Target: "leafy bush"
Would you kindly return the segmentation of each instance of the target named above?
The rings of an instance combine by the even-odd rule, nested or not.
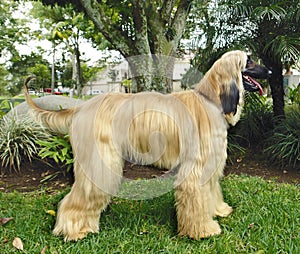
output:
[[[239,158],[245,155],[246,149],[240,145],[239,144],[237,141],[242,139],[243,138],[234,134],[230,134],[229,136],[228,134],[228,143],[227,148],[228,156],[227,161],[231,164],[232,164]]]
[[[5,99],[0,99],[0,117],[2,117],[7,113],[13,108],[25,100],[22,98],[3,98]]]
[[[71,144],[70,144],[68,135],[64,136],[53,136],[51,137],[47,140],[38,140],[37,143],[41,146],[41,150],[39,151],[39,155],[42,159],[46,158],[50,158],[55,160],[56,163],[61,163],[67,166],[67,171],[69,171],[72,167],[74,162]]]
[[[271,103],[269,103],[268,98],[261,96],[256,93],[246,93],[245,104],[242,116],[240,122],[233,128],[229,129],[229,135],[234,135],[235,137],[233,140],[243,147],[249,147],[251,148],[259,145],[267,138],[270,131],[273,127],[273,115]]]
[[[274,129],[273,133],[274,134],[267,139],[267,144],[264,151],[268,154],[271,162],[277,164],[293,166],[295,166],[300,163],[300,110],[294,109],[296,110],[291,111],[286,115],[286,119],[278,122]]]
[[[290,102],[292,104],[296,104],[300,105],[300,85],[296,86],[298,87],[293,88],[289,87],[288,90],[287,96],[288,102]]]
[[[38,152],[39,148],[35,141],[47,139],[49,136],[41,126],[28,117],[16,117],[18,116],[8,117],[4,116],[1,120],[0,125],[0,158],[2,162],[2,167],[9,167],[10,171],[20,172],[20,168],[22,159],[26,158],[31,161],[31,160]]]

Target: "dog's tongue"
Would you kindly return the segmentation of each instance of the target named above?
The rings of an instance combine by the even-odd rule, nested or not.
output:
[[[254,79],[249,76],[247,76],[249,80],[251,80],[252,83],[257,86],[258,90],[259,88],[260,95],[263,95],[263,90],[261,85],[259,84],[261,83],[259,83]]]

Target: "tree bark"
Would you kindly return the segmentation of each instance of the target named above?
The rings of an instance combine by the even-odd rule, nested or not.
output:
[[[283,118],[285,117],[284,106],[284,99],[283,78],[283,68],[282,64],[280,60],[276,60],[276,58],[268,56],[267,54],[262,53],[261,52],[260,57],[263,61],[264,64],[272,71],[272,75],[270,76],[269,81],[271,89],[271,93],[273,101],[273,108],[274,116],[278,117],[279,118]]]
[[[77,93],[80,98],[82,94],[82,80],[81,69],[81,65],[80,54],[79,45],[76,45],[75,48],[76,65],[76,79]]]

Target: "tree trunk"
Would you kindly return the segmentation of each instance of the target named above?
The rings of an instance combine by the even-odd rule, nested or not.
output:
[[[141,55],[127,58],[129,65],[131,74],[132,86],[132,92],[151,91],[156,91],[164,93],[170,93],[173,89],[172,85],[173,73],[175,61],[175,57],[170,57],[163,55]]]
[[[284,109],[284,91],[283,86],[282,65],[280,66],[273,66],[273,74],[270,78],[271,94],[272,94],[273,104],[273,109],[274,115],[280,117],[284,117],[285,114]]]
[[[80,98],[81,96],[82,90],[81,79],[82,81],[81,76],[81,64],[80,55],[79,46],[77,47],[76,45],[75,49],[76,65],[76,78],[77,94]]]
[[[271,93],[273,101],[273,108],[274,116],[281,118],[285,118],[284,105],[284,99],[283,78],[283,67],[281,61],[267,56],[268,55],[262,55],[261,58],[266,66],[270,69],[272,70],[272,74],[269,79],[269,81],[271,89]]]

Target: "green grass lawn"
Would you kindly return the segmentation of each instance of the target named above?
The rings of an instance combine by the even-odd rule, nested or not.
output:
[[[222,182],[225,200],[234,207],[234,212],[227,218],[217,218],[222,228],[221,235],[197,241],[178,237],[176,233],[176,212],[175,214],[173,191],[156,198],[142,201],[114,198],[109,209],[102,214],[100,221],[100,234],[89,234],[87,238],[76,242],[64,242],[62,237],[54,237],[51,232],[56,218],[45,212],[49,210],[56,210],[58,203],[68,190],[61,193],[49,195],[43,190],[25,194],[19,193],[0,193],[0,218],[13,216],[13,220],[0,227],[0,253],[41,253],[42,249],[47,246],[46,253],[167,253],[280,253],[299,253],[300,247],[300,197],[299,186],[269,182],[256,177],[236,176],[228,176]],[[14,249],[12,242],[16,236],[22,239],[24,246],[24,252]]]

